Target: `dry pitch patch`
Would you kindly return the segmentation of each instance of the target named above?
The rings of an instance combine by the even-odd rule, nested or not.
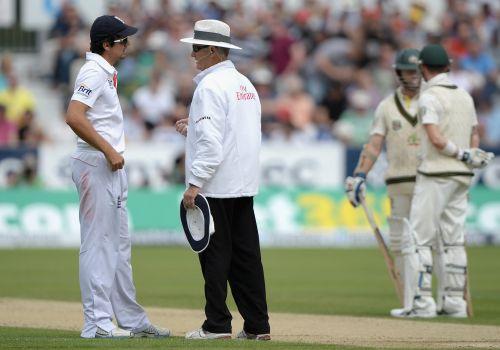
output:
[[[434,348],[500,348],[500,326],[488,326],[438,323],[432,322],[361,317],[273,313],[270,315],[273,339],[278,341],[301,342],[389,348],[393,347]],[[0,326],[40,328],[67,330],[79,330],[82,323],[82,311],[79,303],[5,298],[0,298]],[[170,328],[176,336],[183,336],[186,332],[199,327],[204,318],[203,311],[197,310],[146,307],[148,314],[153,323]],[[233,331],[238,332],[242,326],[242,319],[234,311]]]

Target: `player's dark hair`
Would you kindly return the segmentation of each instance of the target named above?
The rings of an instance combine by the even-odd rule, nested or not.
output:
[[[99,54],[100,55],[105,51],[103,46],[105,42],[109,43],[112,48],[116,44],[112,41],[119,39],[120,38],[115,35],[110,35],[110,36],[104,39],[99,41],[95,41],[90,43],[90,51],[93,53]]]

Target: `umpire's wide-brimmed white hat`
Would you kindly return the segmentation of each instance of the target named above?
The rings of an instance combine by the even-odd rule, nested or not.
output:
[[[210,208],[208,202],[204,196],[198,194],[195,200],[195,209],[186,209],[181,200],[180,209],[180,216],[182,225],[188,242],[192,250],[197,253],[201,253],[208,247],[211,235],[215,232],[213,219],[211,215]]]
[[[196,22],[194,28],[194,34],[192,38],[184,38],[179,40],[182,42],[189,43],[199,45],[203,45],[223,47],[233,49],[242,49],[235,45],[231,44],[230,29],[229,25],[221,21],[209,19],[210,20],[201,20]]]

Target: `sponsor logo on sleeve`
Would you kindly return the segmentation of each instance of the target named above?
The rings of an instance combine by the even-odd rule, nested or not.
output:
[[[256,98],[256,94],[253,92],[247,92],[247,87],[243,85],[241,85],[240,88],[240,90],[236,92],[236,100],[238,101],[255,100]]]
[[[209,116],[203,116],[201,117],[195,121],[195,124],[197,124],[203,120],[209,120],[212,118]]]
[[[86,84],[82,84],[77,88],[76,93],[77,93],[86,97],[88,97],[92,94],[92,90],[85,85]]]

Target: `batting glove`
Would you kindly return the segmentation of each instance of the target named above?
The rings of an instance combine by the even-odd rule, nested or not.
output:
[[[487,166],[490,160],[494,158],[494,154],[490,152],[485,152],[484,150],[477,148],[473,148],[469,149],[464,150],[460,149],[457,154],[457,159],[462,161],[469,165],[472,168],[483,168]]]
[[[366,191],[365,179],[366,175],[363,173],[358,173],[353,177],[347,177],[345,181],[345,191],[348,198],[352,206],[356,207],[360,205],[362,200],[364,200]]]

